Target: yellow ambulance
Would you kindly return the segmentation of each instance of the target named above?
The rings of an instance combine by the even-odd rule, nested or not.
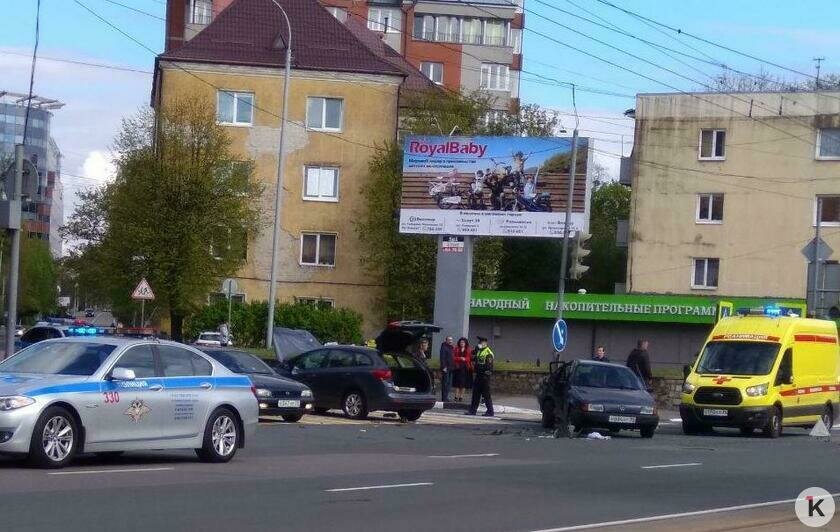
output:
[[[711,333],[683,385],[680,409],[684,434],[693,434],[717,427],[737,427],[746,435],[759,428],[766,437],[775,438],[781,435],[782,426],[812,428],[821,417],[829,431],[840,407],[840,357],[837,327],[834,322],[781,315],[778,309],[771,308],[744,312],[720,319]]]

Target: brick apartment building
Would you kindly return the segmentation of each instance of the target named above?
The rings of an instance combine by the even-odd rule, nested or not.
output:
[[[354,20],[365,21],[368,28],[381,36],[382,40],[435,83],[450,90],[467,92],[484,91],[494,96],[494,108],[499,111],[515,110],[519,103],[520,74],[522,66],[522,36],[524,25],[523,0],[320,0],[330,13],[341,21]],[[168,0],[166,50],[173,50],[193,37],[235,0]]]

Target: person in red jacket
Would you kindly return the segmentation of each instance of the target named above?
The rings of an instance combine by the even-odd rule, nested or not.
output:
[[[469,376],[472,371],[472,349],[468,342],[467,338],[461,337],[458,341],[453,351],[454,362],[453,387],[455,390],[455,400],[459,402],[463,401],[464,390],[469,387]]]

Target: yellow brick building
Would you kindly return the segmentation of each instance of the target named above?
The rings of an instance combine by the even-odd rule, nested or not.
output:
[[[319,301],[360,311],[365,319],[365,334],[371,334],[381,327],[384,319],[377,301],[384,293],[382,277],[368,273],[360,264],[363,251],[353,223],[366,206],[360,190],[368,178],[368,164],[374,145],[396,137],[398,98],[405,74],[392,64],[377,57],[344,26],[313,0],[280,0],[290,18],[292,35],[292,66],[289,98],[278,276],[278,299],[282,302]],[[259,234],[249,235],[246,263],[236,276],[241,297],[246,300],[264,300],[268,298],[275,191],[278,160],[287,29],[281,11],[268,0],[237,0],[198,35],[177,49],[167,51],[157,59],[152,101],[156,107],[181,96],[200,96],[216,108],[218,121],[228,129],[236,153],[256,163],[255,176],[264,186],[262,204],[265,219]]]

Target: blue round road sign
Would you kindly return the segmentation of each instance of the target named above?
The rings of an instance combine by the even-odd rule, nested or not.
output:
[[[562,352],[566,347],[568,339],[568,330],[566,322],[562,319],[558,319],[553,326],[552,335],[552,340],[554,348],[557,352]]]

